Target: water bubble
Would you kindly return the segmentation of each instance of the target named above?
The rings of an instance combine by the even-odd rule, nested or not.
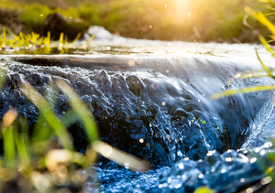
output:
[[[205,175],[201,174],[200,173],[199,178],[203,178],[203,176]]]
[[[166,102],[164,100],[162,103],[162,106],[165,106],[166,104]]]
[[[225,173],[226,171],[226,169],[222,169],[221,172],[221,173]]]
[[[144,139],[142,138],[140,138],[139,141],[140,143],[144,143]]]
[[[240,180],[241,183],[245,182],[245,180],[246,179],[242,178]]]
[[[167,75],[169,72],[168,68],[166,71]]]

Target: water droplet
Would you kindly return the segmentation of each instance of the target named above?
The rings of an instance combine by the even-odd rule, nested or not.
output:
[[[250,159],[250,163],[253,163],[257,161],[257,159],[258,158],[254,157]]]
[[[184,167],[183,163],[179,163],[178,167],[180,168],[178,169],[183,169]]]
[[[246,179],[242,178],[240,180],[241,183],[245,182],[245,180]]]
[[[169,72],[168,68],[166,71],[167,75]]]
[[[225,159],[227,162],[231,162],[233,160],[231,159],[233,158],[229,157]]]
[[[140,138],[139,141],[140,143],[144,143],[144,139],[142,138]]]
[[[129,163],[125,163],[124,166],[126,169],[129,169]]]
[[[164,100],[162,103],[162,106],[165,106],[166,104],[166,102]]]
[[[203,178],[203,176],[205,175],[201,174],[200,173],[199,178]]]

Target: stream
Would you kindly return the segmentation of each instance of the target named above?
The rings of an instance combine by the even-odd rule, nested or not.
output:
[[[0,118],[11,107],[17,108],[20,114],[24,115],[28,120],[30,127],[34,126],[38,113],[36,107],[27,100],[18,88],[19,83],[27,79],[40,93],[49,92],[57,92],[57,104],[54,110],[59,116],[70,109],[67,99],[62,93],[52,89],[49,85],[56,79],[64,79],[77,91],[83,101],[89,108],[97,123],[101,140],[117,148],[150,162],[152,169],[148,172],[133,172],[127,169],[103,158],[93,167],[97,172],[97,182],[87,182],[83,188],[83,192],[88,193],[96,191],[92,188],[98,182],[98,192],[125,192],[129,193],[150,192],[192,192],[200,186],[207,186],[219,192],[238,192],[260,182],[262,186],[268,183],[261,168],[260,161],[270,164],[267,158],[269,153],[273,152],[270,137],[274,137],[274,124],[275,120],[273,98],[273,91],[266,91],[247,94],[240,94],[215,100],[210,100],[210,95],[228,89],[268,84],[275,84],[273,79],[266,77],[234,80],[231,84],[227,84],[228,80],[242,72],[262,69],[254,51],[256,46],[262,59],[268,67],[273,64],[273,59],[262,46],[247,44],[187,43],[128,39],[113,35],[99,27],[91,27],[86,35],[96,34],[90,50],[70,50],[68,54],[38,55],[23,55],[14,53],[0,56],[2,66],[8,68],[8,77],[1,93],[0,104]],[[72,134],[77,151],[84,152],[88,144],[85,134],[80,125],[77,121],[68,129]]]

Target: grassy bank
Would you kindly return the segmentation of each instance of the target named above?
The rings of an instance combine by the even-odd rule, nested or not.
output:
[[[63,0],[61,1],[51,1],[44,2],[44,5],[40,4],[32,4],[32,0],[24,0],[10,1],[4,0],[0,2],[0,7],[10,10],[15,10],[18,15],[18,19],[22,22],[22,30],[25,32],[33,31],[38,32],[43,28],[43,23],[48,14],[55,12],[59,12],[69,17],[76,18],[81,18],[88,21],[92,25],[98,25],[103,26],[110,32],[119,34],[126,37],[153,39],[168,40],[200,41],[207,42],[211,41],[222,42],[253,42],[258,41],[259,30],[264,36],[269,32],[265,29],[251,17],[247,17],[247,21],[253,28],[248,25],[244,26],[243,19],[246,13],[243,8],[248,7],[260,10],[264,8],[263,5],[254,0],[239,0],[223,1],[209,0],[181,1],[175,0],[171,1],[159,0],[150,1],[146,0],[136,0],[126,1],[122,0],[104,1],[95,1],[89,2],[81,1],[77,3]]]

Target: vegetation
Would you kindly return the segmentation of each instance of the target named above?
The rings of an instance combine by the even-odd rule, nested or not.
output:
[[[225,42],[253,42],[258,41],[258,32],[260,29],[263,35],[267,35],[268,31],[256,22],[252,17],[248,17],[244,26],[243,20],[246,13],[243,11],[244,7],[256,9],[263,9],[264,7],[255,0],[242,0],[222,1],[210,0],[180,1],[174,0],[170,1],[162,0],[136,0],[126,1],[120,0],[106,1],[98,1],[74,3],[69,1],[64,1],[66,10],[57,7],[52,9],[53,6],[60,6],[60,1],[43,1],[44,5],[38,4],[26,4],[34,1],[29,0],[22,1],[12,1],[4,0],[0,2],[0,7],[8,9],[15,9],[20,13],[19,16],[24,25],[23,32],[40,32],[43,27],[43,23],[48,14],[55,12],[59,12],[69,17],[76,18],[81,18],[87,21],[92,25],[98,25],[103,26],[112,33],[116,33],[127,37],[153,39],[168,40],[201,41],[208,42],[208,41]]]
[[[260,42],[264,45],[267,51],[275,58],[275,54],[272,48],[269,44],[268,42],[272,42],[275,40],[275,25],[269,20],[268,20],[266,16],[275,14],[275,8],[271,7],[275,5],[275,1],[269,0],[265,0],[264,2],[270,4],[265,6],[269,11],[272,11],[270,13],[264,14],[260,11],[255,11],[251,9],[247,9],[246,11],[253,17],[263,25],[271,32],[270,39],[271,40],[267,41],[261,34],[259,37]],[[275,78],[273,74],[275,70],[274,68],[270,68],[265,65],[261,59],[256,48],[256,54],[258,59],[262,66],[262,70],[250,71],[242,73],[239,73],[234,77],[230,80],[229,80],[227,84],[232,84],[233,81],[237,79],[257,78],[264,77],[269,77],[273,79]],[[230,96],[234,95],[238,93],[248,93],[260,91],[271,90],[275,90],[275,85],[263,85],[261,86],[255,86],[251,87],[234,89],[223,91],[219,93],[214,94],[210,97],[213,99],[218,99],[226,96]]]
[[[29,83],[24,81],[19,86],[21,91],[38,109],[40,113],[33,131],[31,135],[26,118],[20,115],[18,111],[14,108],[10,108],[4,115],[2,119],[1,132],[0,136],[3,141],[4,154],[0,158],[0,192],[30,192],[33,190],[40,192],[58,192],[63,191],[68,192],[81,190],[82,186],[89,176],[93,178],[93,171],[88,174],[81,174],[79,169],[92,170],[88,168],[95,162],[98,153],[122,165],[128,164],[130,169],[141,171],[147,171],[149,167],[148,163],[141,160],[131,155],[129,155],[99,140],[96,126],[92,116],[87,108],[80,100],[76,92],[63,80],[57,80],[56,84],[48,85],[55,91],[60,90],[67,96],[71,109],[60,116],[56,115],[53,110],[55,105],[56,97],[56,92],[46,92],[44,97]],[[75,151],[73,145],[71,137],[66,128],[77,120],[68,118],[76,117],[82,124],[88,138],[90,145],[85,154],[80,153]],[[6,77],[6,70],[2,68],[0,76],[0,87],[4,85]]]

